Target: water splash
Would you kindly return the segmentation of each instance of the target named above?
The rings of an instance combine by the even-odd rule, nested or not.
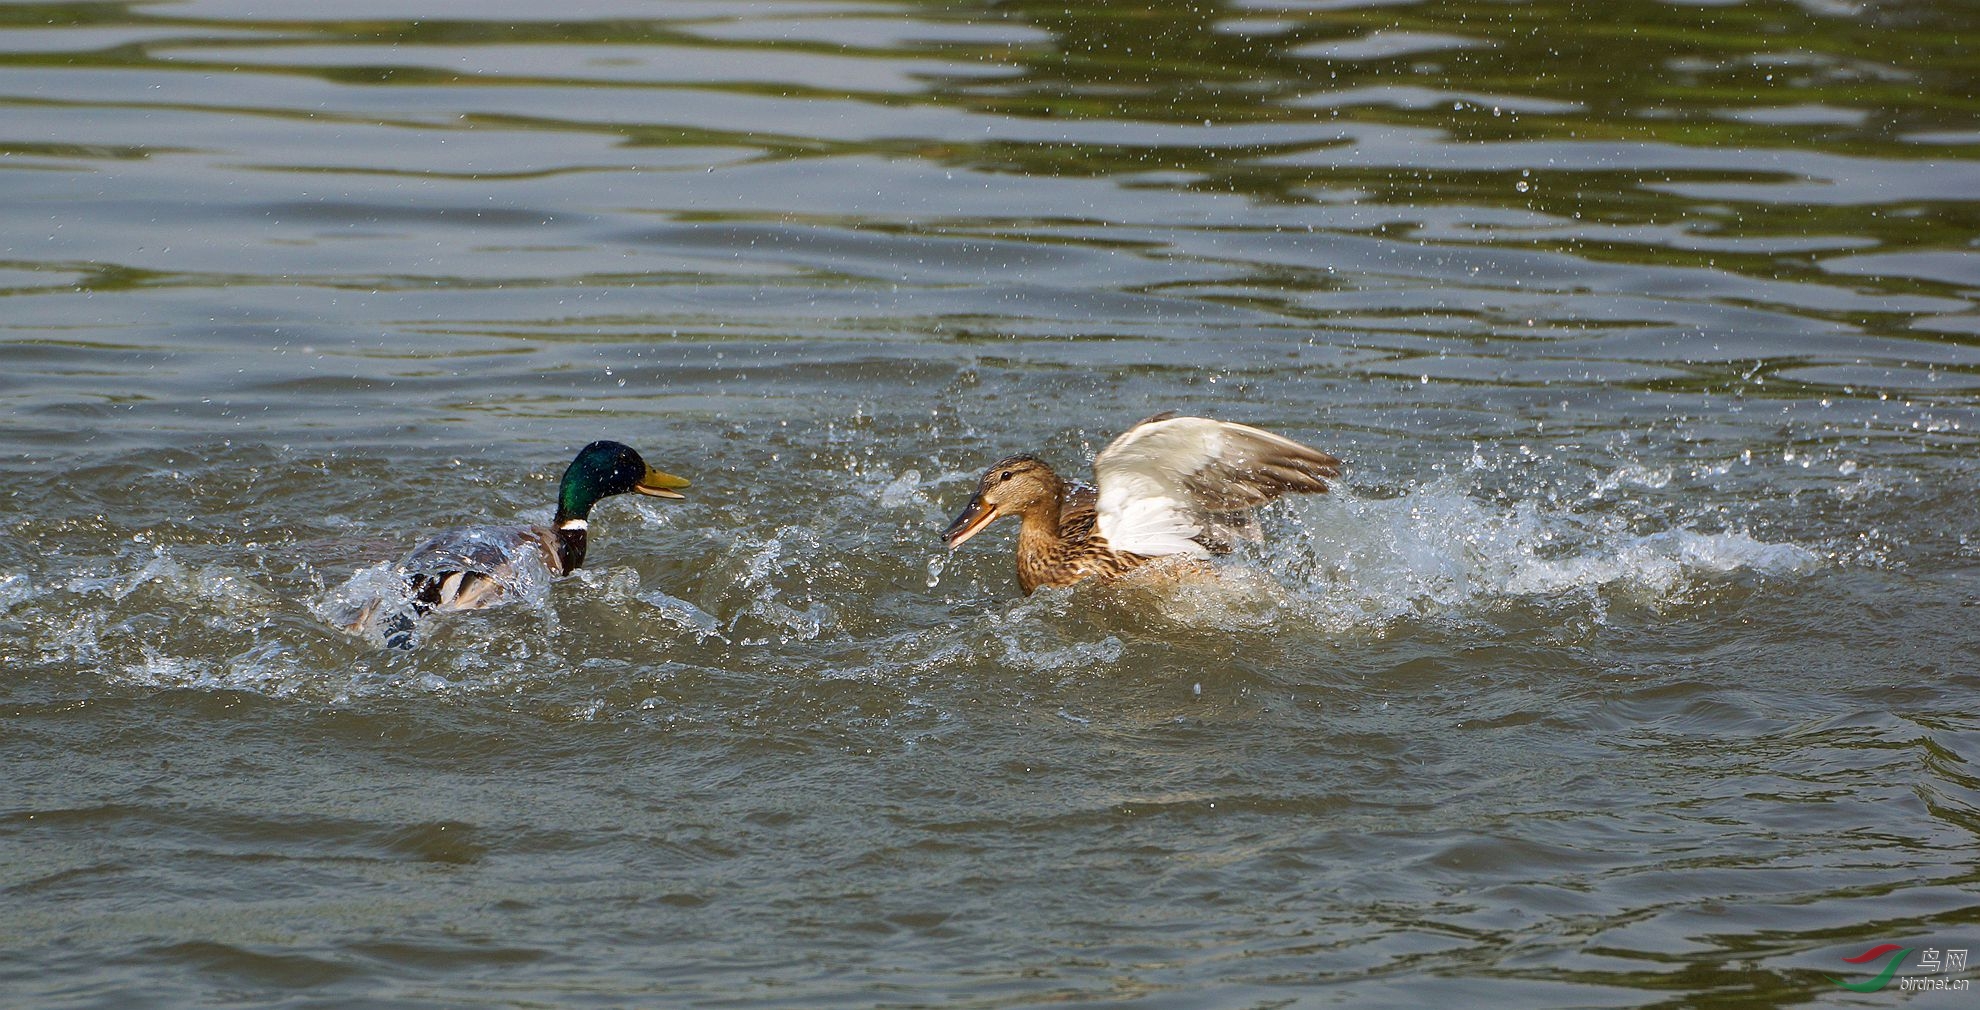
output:
[[[402,649],[414,648],[423,637],[421,625],[424,615],[413,599],[413,581],[423,576],[437,578],[454,572],[473,573],[492,580],[503,587],[498,604],[517,603],[541,611],[547,605],[552,577],[536,539],[514,526],[477,526],[448,531],[416,547],[398,563],[383,563],[356,572],[341,586],[311,602],[311,610],[323,621],[381,646]]]
[[[721,631],[721,622],[715,616],[688,602],[659,591],[655,590],[638,594],[637,599],[653,609],[658,617],[681,630],[692,634],[698,643],[712,639],[724,642],[730,641]]]
[[[928,503],[928,497],[924,490],[920,470],[909,468],[894,480],[885,485],[878,494],[878,503],[881,508],[889,510]]]
[[[1641,532],[1639,518],[1612,512],[1589,512],[1525,501],[1507,505],[1482,502],[1447,477],[1391,498],[1360,497],[1350,492],[1290,511],[1280,520],[1279,540],[1265,550],[1264,565],[1285,592],[1267,594],[1308,620],[1329,628],[1381,628],[1401,619],[1483,610],[1522,601],[1572,599],[1596,602],[1615,597],[1653,608],[1678,604],[1711,578],[1737,573],[1777,578],[1811,571],[1822,563],[1818,553],[1798,545],[1764,541],[1743,530],[1711,530],[1687,526]],[[1260,585],[1248,581],[1245,591],[1256,596]]]
[[[722,621],[695,604],[657,589],[645,588],[639,573],[630,567],[619,566],[605,569],[581,569],[573,574],[572,581],[596,591],[596,597],[614,611],[644,625],[651,618],[664,625],[689,634],[698,643],[712,640],[727,643],[731,640],[722,633]]]
[[[4,615],[39,594],[30,578],[21,573],[8,573],[0,576],[0,615]]]
[[[358,653],[328,629],[409,605],[405,577],[438,559],[369,565],[308,596],[315,569],[200,564],[185,546],[122,546],[116,556],[73,565],[45,581],[0,572],[0,616],[17,641],[0,653],[16,662],[88,666],[121,685],[233,688],[278,696],[501,691],[573,681],[616,698],[614,683],[650,675],[656,645],[685,670],[753,670],[791,682],[823,677],[901,684],[992,668],[1034,675],[1019,690],[1050,690],[1059,678],[1110,677],[1141,668],[1151,657],[1220,649],[1250,633],[1313,638],[1407,634],[1408,624],[1540,619],[1584,628],[1631,607],[1663,613],[1719,598],[1726,585],[1796,576],[1850,560],[1773,538],[1690,496],[1687,474],[1609,464],[1579,468],[1571,461],[1541,476],[1519,466],[1461,469],[1397,494],[1341,493],[1279,503],[1265,512],[1268,540],[1216,564],[1214,576],[1015,594],[1007,557],[929,553],[930,531],[944,520],[930,488],[968,476],[870,465],[858,494],[826,498],[781,517],[742,507],[724,524],[665,546],[666,572],[656,578],[626,564],[581,571],[554,596],[534,549],[502,551],[523,574],[510,598],[524,614],[446,618],[450,647],[407,658]],[[896,501],[895,513],[875,523],[871,508],[881,496]],[[269,589],[301,580],[300,600]],[[583,635],[561,635],[560,620],[581,622]]]

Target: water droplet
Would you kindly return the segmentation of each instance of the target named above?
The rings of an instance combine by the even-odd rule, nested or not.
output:
[[[927,574],[925,583],[928,588],[933,589],[939,584],[940,577],[946,565],[946,555],[938,554],[931,557],[927,564]]]

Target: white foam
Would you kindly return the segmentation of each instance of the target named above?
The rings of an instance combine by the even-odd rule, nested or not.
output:
[[[271,641],[229,657],[189,657],[173,655],[149,644],[141,645],[138,661],[125,663],[110,679],[117,682],[155,688],[186,688],[249,691],[273,697],[291,696],[312,685],[313,677],[299,666],[297,659],[285,646]]]
[[[152,548],[151,555],[136,571],[109,577],[85,575],[69,579],[63,588],[75,593],[101,593],[118,602],[148,586],[155,586],[169,598],[180,602],[212,604],[221,609],[249,611],[266,609],[276,603],[273,594],[251,581],[238,571],[217,565],[191,567],[180,561],[170,549],[161,546]]]
[[[1623,596],[1652,607],[1680,601],[1704,580],[1739,572],[1774,578],[1812,570],[1821,563],[1817,553],[1795,545],[1762,541],[1746,531],[1679,528],[1643,533],[1624,516],[1525,501],[1508,506],[1488,503],[1462,491],[1448,477],[1394,498],[1358,498],[1350,490],[1324,501],[1300,502],[1278,521],[1263,561],[1283,589],[1279,602],[1325,625],[1378,627],[1403,618],[1476,610],[1502,603],[1542,598]],[[1258,586],[1247,583],[1240,594],[1258,594]]]

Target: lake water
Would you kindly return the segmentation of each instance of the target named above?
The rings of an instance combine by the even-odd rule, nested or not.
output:
[[[0,531],[0,1003],[18,1007],[1659,1006],[1885,1005],[1899,993],[1854,994],[1880,963],[1844,961],[1889,942],[1915,975],[1925,952],[1980,947],[1980,10],[1933,0],[1579,4],[1353,0],[892,2],[183,2],[0,5]],[[1339,493],[1276,505],[1266,533],[1211,584],[1017,592],[1007,523],[949,556],[936,540],[990,460],[1028,450],[1073,473],[1125,425],[1165,408],[1265,425],[1347,461]],[[386,652],[319,619],[349,581],[443,526],[548,518],[557,475],[579,445],[609,436],[694,481],[689,502],[613,498],[594,513],[590,566],[536,602],[441,622],[412,653]]]

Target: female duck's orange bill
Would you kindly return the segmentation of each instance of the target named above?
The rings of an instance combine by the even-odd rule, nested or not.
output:
[[[980,494],[972,497],[965,509],[944,532],[942,536],[948,548],[952,550],[979,532],[999,515],[996,509],[985,505]]]

